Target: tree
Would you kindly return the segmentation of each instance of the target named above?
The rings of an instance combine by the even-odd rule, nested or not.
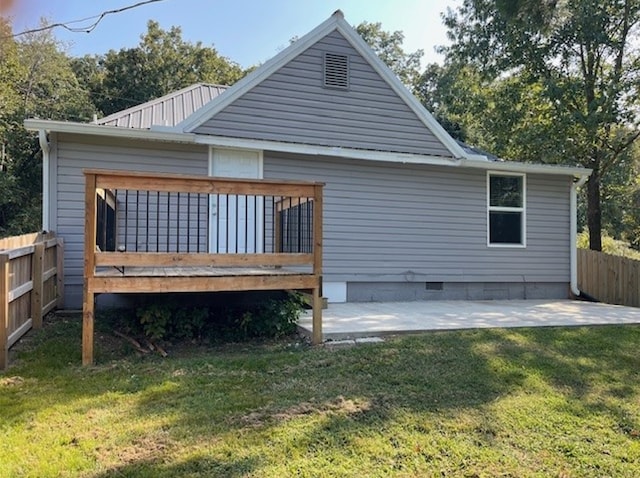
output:
[[[107,115],[153,99],[198,82],[206,82],[218,84],[231,85],[241,78],[245,73],[239,65],[222,56],[212,47],[205,47],[200,42],[194,43],[183,41],[180,27],[172,27],[168,31],[162,30],[157,22],[149,20],[147,32],[141,38],[140,44],[136,48],[123,49],[119,51],[111,50],[105,56],[85,57],[75,62],[75,71],[89,81],[93,98],[103,114]]]
[[[365,41],[371,46],[374,51],[380,58],[398,77],[405,85],[411,89],[415,86],[420,75],[420,64],[423,54],[423,50],[418,50],[414,52],[410,53],[405,52],[402,45],[404,40],[404,35],[402,31],[389,32],[382,30],[382,23],[375,23],[363,22],[356,26],[356,30]]]
[[[2,31],[0,57],[0,96],[4,105],[0,112],[0,134],[2,142],[6,147],[6,170],[0,173],[0,235],[17,234],[40,229],[41,193],[41,160],[39,144],[34,134],[26,131],[23,126],[24,118],[37,117],[46,119],[87,121],[94,110],[87,93],[78,82],[71,68],[69,59],[49,31],[23,36],[19,42],[10,37],[11,27],[4,19],[0,24]]]
[[[470,66],[489,82],[512,77],[526,78],[538,88],[540,100],[560,133],[548,138],[552,148],[562,151],[565,163],[576,163],[594,170],[587,184],[587,221],[590,233],[590,249],[601,250],[602,211],[601,206],[601,189],[603,178],[619,165],[640,134],[636,112],[638,104],[637,70],[640,58],[632,46],[637,39],[640,10],[640,0],[573,0],[555,1],[519,0],[464,0],[462,6],[446,15],[445,21],[452,44],[443,50],[451,65]]]

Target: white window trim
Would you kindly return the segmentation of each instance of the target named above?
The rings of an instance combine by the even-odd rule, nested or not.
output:
[[[486,177],[486,235],[487,247],[496,248],[526,248],[527,238],[527,187],[526,174],[522,173],[506,172],[494,170],[488,170]],[[505,207],[491,206],[490,201],[490,176],[516,176],[522,178],[523,198],[522,207]],[[490,212],[518,212],[522,213],[521,230],[522,243],[516,244],[494,243],[490,242]]]

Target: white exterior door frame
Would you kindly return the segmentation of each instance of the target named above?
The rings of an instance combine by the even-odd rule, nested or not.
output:
[[[226,204],[226,198],[220,200],[224,205],[224,215],[218,210],[219,200],[214,196],[209,196],[209,252],[232,253],[236,252],[245,253],[258,253],[263,252],[264,225],[262,219],[264,211],[264,199],[259,197],[255,203],[255,209],[252,204],[245,202],[244,206],[238,197],[233,203],[229,197],[229,204]],[[210,146],[208,157],[208,176],[214,176],[247,179],[263,179],[263,150],[228,148],[217,148]],[[248,215],[250,223],[246,224],[249,236],[255,234],[250,242],[251,237],[244,237],[244,229],[227,231],[228,224],[227,211],[230,217],[234,215],[244,221],[245,215],[244,208],[253,209]],[[231,247],[236,240],[244,246],[236,251],[235,246]],[[220,217],[216,213],[220,212]],[[230,232],[233,237],[229,237]]]

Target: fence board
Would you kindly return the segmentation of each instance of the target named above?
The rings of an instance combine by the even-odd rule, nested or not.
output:
[[[56,307],[62,307],[63,280],[62,276],[63,252],[63,239],[56,238],[54,233],[36,233],[0,239],[0,371],[8,366],[8,349],[31,328],[41,328],[43,315]]]
[[[602,302],[629,306],[640,307],[640,261],[619,256],[615,256],[596,251],[584,249],[578,249],[578,286],[580,290]]]

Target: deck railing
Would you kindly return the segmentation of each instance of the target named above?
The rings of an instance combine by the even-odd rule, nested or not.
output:
[[[87,170],[85,174],[86,181],[85,254],[85,333],[93,335],[93,294],[103,292],[203,291],[269,289],[309,289],[320,304],[322,265],[322,184],[310,182],[222,178],[121,171]],[[297,273],[266,276],[229,275],[224,277],[194,279],[186,269],[184,275],[164,282],[143,279],[124,281],[128,268],[160,268],[195,268],[199,267],[240,268],[256,267],[291,268]],[[99,271],[105,268],[116,268],[122,272],[122,277],[101,277]],[[321,341],[320,313],[314,304],[314,314],[318,322],[314,332],[314,341]],[[87,363],[89,359],[87,350],[82,359]]]

